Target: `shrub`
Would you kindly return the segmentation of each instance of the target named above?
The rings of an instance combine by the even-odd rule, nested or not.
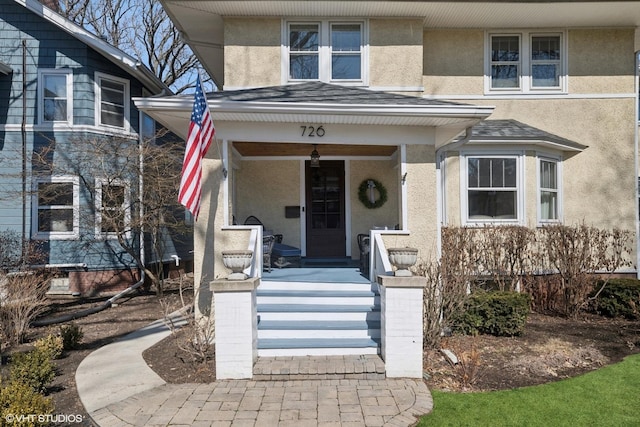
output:
[[[11,276],[2,277],[3,292],[0,296],[0,326],[4,335],[9,340],[16,344],[22,343],[26,336],[30,323],[38,316],[47,310],[47,304],[46,293],[49,287],[49,274],[42,272],[21,272]]]
[[[82,329],[76,323],[72,322],[65,325],[60,325],[60,334],[62,338],[64,350],[73,350],[79,348],[80,343],[84,335]]]
[[[49,357],[48,353],[36,349],[25,353],[17,353],[12,357],[10,367],[10,379],[14,382],[19,382],[28,386],[37,392],[45,391],[48,385],[50,385],[55,376],[55,366]]]
[[[10,420],[10,416],[31,415],[31,414],[44,415],[52,414],[54,409],[52,400],[33,390],[30,386],[18,381],[12,381],[7,384],[0,384],[0,425],[21,426],[38,426],[49,425],[45,420],[33,419],[32,417],[21,421],[16,419]]]
[[[623,317],[627,319],[634,320],[640,319],[640,280],[632,279],[612,279],[600,292],[593,302],[593,310],[601,314],[610,317]],[[589,297],[595,297],[602,286],[604,282],[600,281]]]
[[[524,329],[529,312],[530,296],[526,294],[504,291],[495,292],[479,292],[471,296],[465,307],[465,311],[454,320],[454,331],[474,335],[479,333],[500,336],[510,336],[521,335]]]
[[[50,359],[57,359],[61,357],[63,352],[63,340],[61,336],[57,336],[50,333],[47,337],[41,338],[37,340],[34,345],[36,349],[43,352],[48,355]]]

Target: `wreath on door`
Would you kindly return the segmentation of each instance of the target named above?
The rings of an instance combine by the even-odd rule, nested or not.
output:
[[[387,200],[387,189],[379,181],[369,178],[364,180],[363,180],[358,189],[358,198],[363,205],[369,209],[373,209],[381,207]],[[378,198],[376,200],[375,196],[376,190],[378,194]]]

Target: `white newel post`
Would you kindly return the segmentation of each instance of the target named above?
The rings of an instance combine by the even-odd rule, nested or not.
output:
[[[426,284],[426,278],[418,276],[405,277],[397,276],[378,276],[378,282],[380,286],[381,306],[381,349],[387,377],[399,377],[422,378],[423,374],[423,291]]]
[[[252,379],[254,365],[257,358],[257,323],[256,290],[261,280],[257,277],[244,280],[217,280],[210,282],[210,288],[214,295],[215,321],[215,349],[216,379]]]

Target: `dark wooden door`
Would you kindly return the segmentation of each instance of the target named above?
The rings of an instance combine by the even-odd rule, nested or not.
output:
[[[310,168],[310,161],[306,161],[306,251],[307,257],[342,257],[346,255],[345,242],[345,212],[344,201],[345,197],[344,186],[344,161],[320,161],[320,167]]]

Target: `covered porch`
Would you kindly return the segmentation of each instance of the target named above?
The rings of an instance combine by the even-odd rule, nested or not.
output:
[[[312,82],[296,85],[211,93],[206,95],[216,128],[216,139],[203,161],[203,193],[200,217],[194,225],[194,279],[198,286],[197,315],[208,316],[215,311],[217,356],[221,356],[224,341],[230,343],[228,362],[236,367],[227,372],[236,379],[249,374],[259,352],[266,354],[381,354],[387,365],[387,376],[407,376],[402,364],[413,352],[416,364],[421,365],[421,345],[404,332],[421,336],[421,288],[410,285],[410,278],[398,286],[389,282],[392,272],[386,252],[387,247],[417,247],[423,260],[438,256],[441,189],[436,151],[492,113],[492,107],[466,105]],[[181,97],[136,99],[137,106],[178,134],[186,134],[192,99]],[[346,279],[332,283],[322,279],[304,282],[289,280],[302,272],[298,268],[319,260],[357,262],[358,284]],[[302,264],[269,271],[264,261],[263,243],[265,235],[282,235],[282,244],[299,249]],[[231,284],[225,280],[229,273],[222,261],[222,251],[247,250],[254,252],[245,284]],[[358,234],[370,237],[367,266],[361,271]],[[260,324],[268,320],[276,331],[294,335],[260,339]],[[353,331],[364,329],[366,345],[340,345]],[[385,329],[384,322],[402,336],[398,344]],[[291,330],[320,332],[321,338],[297,334]],[[276,286],[266,278],[277,274],[283,276]],[[415,306],[409,320],[404,312],[410,304]],[[319,163],[312,165],[312,153],[319,155]],[[293,322],[310,328],[289,328]],[[260,221],[245,224],[251,216]],[[228,326],[227,335],[220,332]]]

